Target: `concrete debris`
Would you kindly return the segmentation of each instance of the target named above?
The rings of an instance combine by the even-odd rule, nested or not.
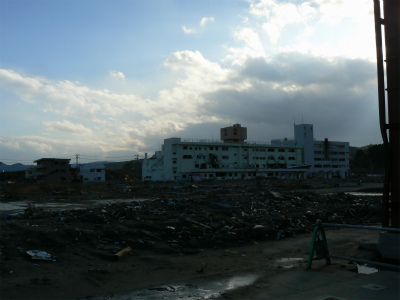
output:
[[[141,190],[140,199],[129,202],[112,202],[87,208],[57,211],[28,205],[24,212],[16,218],[1,218],[2,226],[1,236],[2,244],[1,253],[6,256],[18,247],[29,248],[57,249],[72,248],[109,259],[129,246],[133,251],[154,250],[164,253],[195,253],[205,249],[221,248],[265,240],[277,240],[294,236],[299,233],[311,232],[318,218],[325,222],[365,225],[380,223],[381,207],[380,198],[342,193],[320,194],[310,191],[298,191],[284,190],[274,186],[274,192],[270,192],[271,185],[260,187],[248,181],[228,184],[191,185],[153,185]],[[6,229],[11,226],[25,228],[21,236],[11,236]]]
[[[30,251],[26,251],[26,255],[27,254],[34,260],[40,260],[51,261],[53,260],[51,254],[48,253],[44,251],[36,250],[28,250]]]

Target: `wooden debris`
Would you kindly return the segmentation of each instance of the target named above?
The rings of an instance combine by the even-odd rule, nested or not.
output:
[[[132,253],[132,248],[130,247],[128,247],[120,251],[114,255],[115,259],[118,260],[124,256],[130,253],[131,251]]]

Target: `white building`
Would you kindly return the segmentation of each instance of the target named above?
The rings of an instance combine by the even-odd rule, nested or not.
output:
[[[245,142],[247,135],[247,129],[239,124],[235,125],[221,129],[221,140],[193,140],[177,138],[165,139],[161,151],[157,151],[151,158],[145,157],[142,169],[142,180],[147,181],[172,181],[179,180],[188,181],[236,179],[244,179],[253,178],[257,176],[285,178],[303,178],[307,167],[303,163],[303,145],[273,145],[265,143],[256,143]]]
[[[79,174],[82,182],[105,182],[105,165],[103,164],[85,164],[87,165],[80,166],[80,169]]]
[[[272,140],[272,145],[295,145],[303,147],[303,160],[305,164],[310,164],[311,166],[307,171],[307,177],[313,177],[327,178],[338,177],[345,178],[350,176],[349,155],[349,142],[344,142],[330,141],[326,138],[322,141],[314,140],[313,124],[299,124],[294,126],[294,140]]]

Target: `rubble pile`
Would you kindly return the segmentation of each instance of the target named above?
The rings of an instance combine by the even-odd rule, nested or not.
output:
[[[220,248],[269,239],[277,240],[294,236],[298,233],[310,232],[318,219],[328,223],[339,223],[363,225],[380,223],[381,205],[379,197],[353,195],[344,193],[322,194],[307,192],[272,191],[268,188],[258,188],[249,186],[219,187],[200,187],[192,185],[187,187],[160,187],[152,192],[153,198],[145,201],[135,200],[128,202],[110,202],[106,205],[98,205],[89,209],[56,211],[41,209],[31,205],[20,215],[1,219],[1,255],[10,255],[32,249],[41,249],[56,255],[66,251],[89,254],[108,259],[113,259],[114,254],[130,246],[133,251],[144,250],[166,253],[194,253],[208,249]]]

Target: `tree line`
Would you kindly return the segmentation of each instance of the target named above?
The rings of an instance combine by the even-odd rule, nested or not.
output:
[[[384,144],[379,144],[371,145],[373,144],[366,146],[358,148],[352,147],[353,148],[350,154],[350,167],[353,174],[384,174],[386,169],[388,158]]]

